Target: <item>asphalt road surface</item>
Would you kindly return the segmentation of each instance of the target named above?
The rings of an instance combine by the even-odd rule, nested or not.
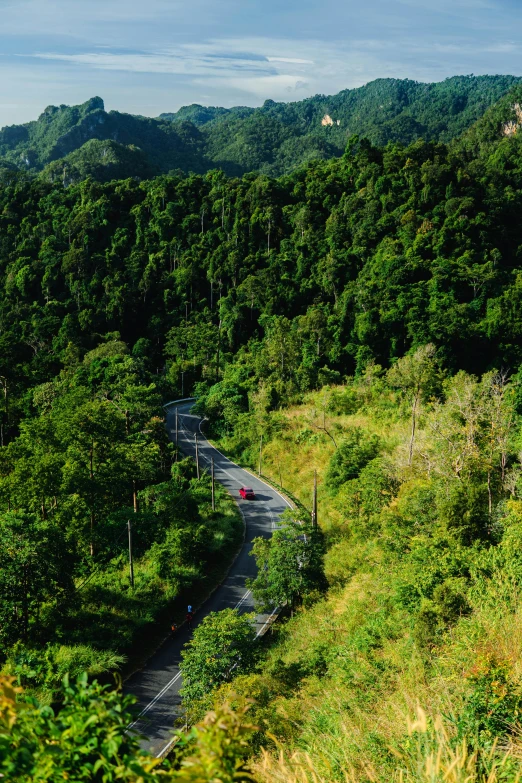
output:
[[[254,611],[253,598],[245,583],[247,578],[256,576],[255,560],[250,554],[253,539],[260,536],[269,537],[276,526],[280,516],[289,503],[270,486],[233,463],[211,446],[201,431],[201,419],[190,413],[192,402],[178,404],[178,446],[186,455],[195,456],[195,434],[198,433],[200,467],[210,469],[210,459],[214,457],[215,477],[236,499],[245,522],[246,532],[244,544],[226,579],[201,607],[196,607],[194,626],[209,613],[227,608],[237,608],[241,613]],[[138,700],[136,719],[130,728],[147,738],[142,741],[142,747],[159,758],[170,748],[174,722],[179,710],[182,681],[179,667],[181,650],[192,634],[186,627],[182,626],[173,638],[167,640],[148,661],[143,669],[135,674],[125,683],[124,692],[134,694]],[[167,427],[171,440],[175,439],[175,406],[170,406],[167,413]],[[268,615],[258,615],[256,619],[257,633],[261,635],[273,619]],[[237,492],[241,486],[253,487],[256,500],[242,500]]]

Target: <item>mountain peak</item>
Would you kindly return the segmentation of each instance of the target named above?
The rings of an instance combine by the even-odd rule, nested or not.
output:
[[[91,112],[97,110],[105,110],[104,102],[103,99],[98,96],[94,96],[84,103],[81,107],[86,113]]]

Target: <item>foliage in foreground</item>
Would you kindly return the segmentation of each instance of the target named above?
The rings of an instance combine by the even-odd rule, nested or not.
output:
[[[60,783],[64,780],[112,783],[116,781],[132,781],[142,783],[160,778],[166,781],[189,783],[204,783],[218,780],[227,783],[251,780],[244,762],[247,751],[247,741],[253,728],[245,717],[245,708],[233,712],[226,706],[206,716],[203,722],[192,729],[188,736],[178,735],[178,746],[184,748],[179,769],[174,770],[140,751],[138,738],[126,730],[131,718],[130,708],[134,699],[95,682],[89,684],[85,674],[73,685],[66,678],[60,694],[61,700],[59,710],[40,704],[35,698],[25,698],[22,689],[14,686],[12,678],[0,678],[0,776],[13,783]]]
[[[369,767],[360,775],[348,764],[337,772],[323,752],[314,757],[304,751],[269,753],[263,749],[254,762],[248,761],[253,734],[258,730],[249,717],[250,702],[235,698],[235,708],[226,703],[210,713],[187,734],[177,733],[173,763],[164,763],[141,752],[137,737],[127,731],[132,699],[82,676],[74,685],[64,680],[59,710],[40,704],[36,699],[27,697],[9,678],[0,678],[0,776],[14,783],[60,783],[64,780],[99,783],[122,781],[141,783],[163,780],[167,783],[269,783],[321,783],[373,781],[378,780]],[[466,737],[459,739],[448,721],[436,715],[433,719],[418,707],[415,719],[409,722],[404,746],[396,752],[391,773],[394,780],[415,783],[518,783],[521,777],[520,762],[521,749],[516,739],[509,747],[499,748],[494,742],[487,753],[481,755],[468,744]]]

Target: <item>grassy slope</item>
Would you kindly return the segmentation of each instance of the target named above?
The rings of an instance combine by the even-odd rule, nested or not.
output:
[[[278,483],[280,466],[282,484],[310,508],[314,468],[318,471],[320,521],[330,543],[325,566],[331,586],[326,597],[301,611],[278,630],[260,674],[242,677],[233,682],[233,692],[256,698],[255,718],[277,737],[285,751],[279,759],[265,754],[256,768],[260,781],[293,780],[298,781],[396,780],[402,767],[408,780],[440,780],[429,772],[431,752],[441,775],[455,763],[456,767],[448,780],[479,780],[471,753],[463,750],[457,761],[455,746],[439,718],[425,720],[423,711],[419,712],[421,731],[409,737],[406,728],[421,704],[430,716],[444,716],[446,725],[465,723],[468,700],[480,699],[481,671],[487,678],[493,660],[499,660],[507,679],[498,695],[500,704],[510,690],[519,693],[522,670],[522,606],[515,590],[494,580],[472,579],[468,597],[472,612],[444,631],[430,653],[415,643],[412,615],[392,597],[403,575],[399,563],[396,573],[390,572],[378,537],[356,540],[347,535],[347,521],[342,493],[336,497],[324,484],[325,472],[334,448],[331,439],[316,427],[323,425],[324,392],[310,396],[306,404],[274,415],[285,418],[279,434],[264,449],[264,472]],[[421,468],[414,469],[410,481],[406,462],[409,432],[407,411],[401,411],[392,394],[386,394],[375,407],[370,403],[354,415],[326,413],[325,427],[340,441],[349,426],[359,426],[382,437],[382,450],[404,482],[394,507],[414,513],[415,486],[426,479]],[[234,441],[223,439],[221,446],[233,453]],[[412,758],[419,751],[419,770],[412,770]],[[426,427],[420,427],[419,442],[427,437]],[[475,770],[464,774],[467,763]]]

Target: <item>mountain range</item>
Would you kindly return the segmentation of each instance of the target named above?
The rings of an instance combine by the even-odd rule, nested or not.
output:
[[[350,135],[358,134],[381,146],[391,141],[407,144],[419,138],[448,142],[462,135],[510,90],[522,81],[522,77],[496,75],[492,76],[455,76],[442,82],[426,84],[409,80],[379,79],[359,88],[344,91],[332,96],[319,95],[297,102],[285,103],[268,100],[260,107],[206,107],[195,104],[152,118],[105,110],[103,99],[95,97],[78,106],[48,106],[37,120],[21,125],[6,126],[0,132],[0,168],[22,170],[50,181],[62,180],[67,185],[89,176],[101,181],[131,177],[143,179],[175,171],[202,173],[212,169],[220,169],[235,177],[254,170],[273,176],[282,175],[311,160],[341,156]]]

